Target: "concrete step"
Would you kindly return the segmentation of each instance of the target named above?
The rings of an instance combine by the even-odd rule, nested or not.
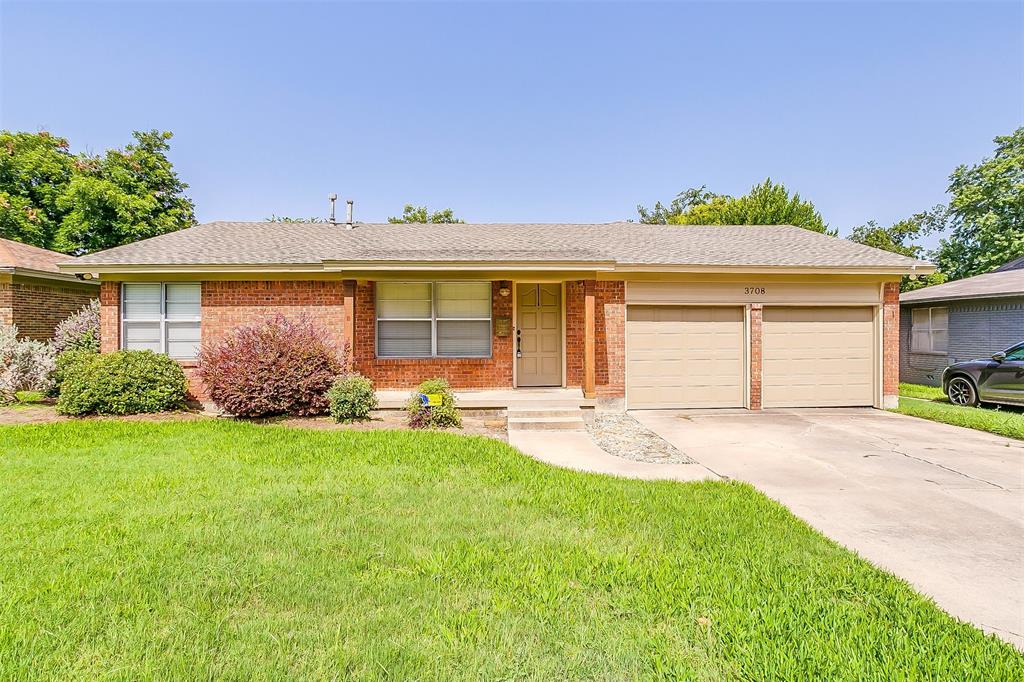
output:
[[[577,407],[553,408],[521,407],[509,407],[506,415],[510,418],[520,418],[525,419],[551,417],[581,417],[581,410]]]
[[[508,430],[531,431],[546,431],[550,430],[569,431],[580,431],[585,429],[585,424],[581,415],[573,416],[533,417],[523,418],[509,417],[507,421]]]

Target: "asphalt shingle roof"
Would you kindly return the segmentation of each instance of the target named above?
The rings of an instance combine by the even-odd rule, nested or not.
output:
[[[58,273],[57,263],[68,261],[69,255],[48,250],[14,241],[0,238],[0,268],[15,268],[53,273]]]
[[[226,265],[319,264],[323,262],[409,261],[468,262],[518,261],[523,262],[565,261],[627,265],[847,267],[856,268],[908,268],[913,265],[930,267],[927,263],[792,226],[671,226],[630,223],[578,224],[355,224],[354,228],[321,223],[214,222],[81,257],[73,262],[72,270],[92,265]]]
[[[1010,296],[1024,296],[1024,269],[996,270],[989,273],[919,289],[901,294],[900,299],[901,303],[909,303],[964,299],[1005,297]]]

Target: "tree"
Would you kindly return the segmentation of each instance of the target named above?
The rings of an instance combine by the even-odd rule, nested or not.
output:
[[[188,186],[179,179],[166,155],[172,133],[154,131],[133,133],[136,142],[120,150],[111,150],[102,156],[70,153],[67,140],[45,132],[31,133],[0,131],[0,235],[45,248],[76,254],[112,247],[191,226],[195,223],[193,202],[182,194]]]
[[[448,208],[430,213],[426,206],[414,206],[410,204],[406,204],[401,217],[388,217],[388,223],[463,223],[464,221],[455,217],[452,209]]]
[[[74,171],[75,158],[69,152],[68,140],[44,132],[34,133],[0,131],[0,237],[10,239],[45,248],[51,245],[64,213],[58,206],[58,199],[68,184]]]
[[[947,190],[951,196],[947,210],[934,216],[934,222],[949,230],[949,236],[941,240],[935,256],[938,265],[951,280],[989,272],[1004,263],[1024,255],[1024,127],[1019,127],[1011,135],[994,137],[995,155],[972,166],[961,165],[952,172]]]
[[[872,220],[865,224],[854,228],[848,239],[861,244],[914,258],[921,258],[924,254],[924,248],[913,243],[915,239],[928,232],[928,214],[918,214],[907,219],[899,221],[888,227],[882,227]],[[901,283],[901,291],[908,291],[944,282],[947,277],[940,271],[913,279],[908,276],[903,277]]]
[[[774,183],[769,177],[763,183],[753,186],[747,194],[737,198],[708,191],[705,186],[689,189],[680,193],[667,209],[659,202],[650,210],[637,206],[642,222],[688,225],[770,225],[791,224],[819,233],[834,234],[811,202],[802,199],[799,194],[791,194],[782,183]]]

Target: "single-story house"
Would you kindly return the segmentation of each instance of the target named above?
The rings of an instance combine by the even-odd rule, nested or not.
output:
[[[898,388],[898,294],[901,275],[932,272],[931,264],[790,226],[671,226],[628,223],[584,224],[414,224],[215,222],[81,257],[61,265],[62,270],[101,281],[101,349],[146,348],[167,353],[191,369],[200,343],[215,341],[231,328],[275,312],[308,314],[329,331],[340,349],[348,343],[356,368],[382,388],[409,388],[426,378],[443,376],[456,388],[577,387],[597,402],[628,408],[745,408],[812,406],[883,406],[895,404]],[[202,399],[204,390],[190,369],[193,392]]]
[[[1024,256],[1008,263],[989,273],[907,292],[900,296],[901,354],[900,381],[939,386],[943,369],[950,364],[971,359],[984,358],[1024,341]]]
[[[40,340],[52,339],[55,326],[97,297],[99,289],[95,281],[84,281],[58,269],[57,263],[68,260],[68,255],[0,238],[0,325],[18,325],[19,337]]]

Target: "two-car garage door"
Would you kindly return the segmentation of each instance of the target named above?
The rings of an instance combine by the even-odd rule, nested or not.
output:
[[[630,409],[737,407],[745,406],[747,347],[743,306],[692,306],[630,305],[627,309],[626,380],[627,405]],[[763,307],[762,366],[762,403],[763,407],[871,406],[874,401],[875,354],[874,311],[873,307]]]

